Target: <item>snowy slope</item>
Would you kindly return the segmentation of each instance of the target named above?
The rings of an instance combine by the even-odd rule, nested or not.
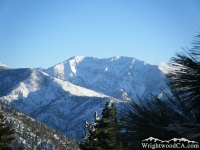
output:
[[[92,121],[94,112],[97,111],[100,116],[106,101],[116,101],[119,107],[124,100],[137,99],[137,97],[148,97],[151,93],[155,94],[159,94],[161,89],[165,87],[165,77],[158,67],[130,57],[116,57],[104,59],[89,57],[77,56],[56,65],[48,69],[40,71],[40,69],[11,69],[2,64],[4,69],[0,70],[0,100],[10,103],[13,106],[38,119],[42,122],[55,129],[58,129],[64,133],[79,138],[83,137],[83,128],[85,120]]]
[[[65,80],[77,85],[88,88],[101,93],[120,99],[136,99],[139,97],[147,97],[151,94],[158,94],[162,88],[165,88],[165,78],[161,70],[155,65],[151,65],[142,61],[129,57],[122,57],[118,56],[106,59],[102,59],[91,57],[76,56],[69,59],[69,60],[65,61],[43,71],[50,75],[56,77],[60,79]]]
[[[0,71],[3,70],[9,69],[10,68],[6,65],[0,62]]]
[[[64,135],[57,131],[50,128],[38,121],[34,118],[32,118],[14,108],[9,105],[0,102],[1,108],[0,106],[0,110],[4,113],[3,114],[7,121],[6,120],[7,125],[13,129],[15,129],[16,133],[14,136],[16,137],[16,141],[14,143],[14,147],[18,147],[22,144],[24,146],[25,150],[32,150],[41,149],[50,150],[67,149],[65,148],[72,149],[78,149],[76,139],[71,138]]]
[[[11,69],[9,70],[4,70],[0,72],[0,100],[5,102],[9,102],[13,106],[32,116],[37,118],[42,122],[55,129],[58,129],[67,134],[76,137],[80,138],[83,134],[83,128],[85,119],[91,120],[94,112],[97,111],[100,113],[106,102],[111,100],[121,102],[113,98],[93,91],[88,89],[71,84],[70,82],[61,80],[57,78],[52,77],[40,71],[28,69]]]

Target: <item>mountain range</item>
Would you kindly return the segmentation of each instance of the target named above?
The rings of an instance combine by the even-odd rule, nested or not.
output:
[[[155,95],[159,93],[161,89],[165,87],[165,77],[159,67],[155,65],[151,65],[142,61],[129,57],[122,57],[118,56],[106,59],[102,59],[91,57],[76,56],[69,59],[68,60],[58,64],[43,71],[52,76],[63,80],[68,81],[76,85],[84,87],[116,98],[125,100],[130,99],[136,100],[140,97],[147,97],[151,94],[155,94]]]
[[[158,66],[149,64],[131,57],[115,57],[102,59],[91,57],[76,56],[47,69],[36,69],[24,68],[12,69],[1,63],[0,66],[0,100],[9,104],[31,116],[36,118],[47,125],[66,134],[80,139],[84,134],[83,128],[85,120],[93,121],[93,115],[96,110],[100,115],[106,102],[107,101],[112,101],[116,103],[118,110],[123,102],[128,102],[131,100],[136,100],[140,97],[148,97],[152,94],[159,95],[162,89],[166,87],[164,75]]]

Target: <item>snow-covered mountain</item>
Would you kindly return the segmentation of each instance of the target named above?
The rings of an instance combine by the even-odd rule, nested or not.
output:
[[[0,62],[0,71],[3,70],[11,69],[8,67],[8,66]]]
[[[97,111],[100,116],[106,101],[113,101],[117,103],[117,108],[123,102],[131,99],[135,100],[137,97],[146,97],[152,94],[159,94],[160,90],[165,87],[165,78],[163,74],[159,69],[158,66],[148,64],[142,61],[140,61],[134,58],[126,57],[116,57],[104,59],[100,59],[91,57],[87,57],[77,56],[56,65],[48,69],[27,69],[12,69],[3,64],[0,65],[4,69],[0,69],[0,101],[8,102],[13,106],[37,119],[51,127],[69,135],[80,139],[83,135],[84,120],[93,121],[94,112]]]
[[[67,134],[79,138],[83,136],[83,131],[84,121],[87,120],[91,121],[93,118],[93,113],[96,111],[100,113],[104,106],[107,101],[114,101],[121,102],[113,98],[93,91],[82,87],[71,84],[70,82],[61,80],[57,78],[52,77],[40,71],[29,69],[10,69],[8,70],[2,70],[0,73],[0,100],[5,102],[9,102],[13,106],[26,113],[38,119],[42,122],[55,129],[58,129]]]
[[[32,118],[11,106],[0,101],[0,110],[3,114],[6,119],[6,125],[15,130],[17,132],[13,135],[17,138],[16,139],[13,144],[14,148],[15,147],[23,146],[25,150],[36,150],[43,149],[47,150],[74,149],[78,149],[78,144],[76,139],[67,136],[58,131],[54,130],[43,124],[34,118]]]
[[[52,76],[56,77],[60,79],[65,80],[77,85],[88,88],[101,93],[120,99],[131,99],[135,100],[139,97],[147,97],[151,94],[159,94],[160,90],[165,87],[165,78],[162,72],[158,66],[149,64],[131,57],[121,57],[117,56],[112,58],[102,59],[91,57],[76,56],[69,59],[69,60],[65,61],[43,71]]]

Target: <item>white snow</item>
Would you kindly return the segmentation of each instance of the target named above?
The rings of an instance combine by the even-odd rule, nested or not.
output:
[[[139,96],[146,96],[154,92],[160,94],[159,90],[165,85],[163,73],[157,68],[159,67],[148,64],[144,64],[144,62],[130,57],[120,57],[118,56],[110,58],[102,59],[91,57],[77,56],[58,64],[44,71],[31,70],[29,76],[25,78],[19,79],[19,83],[11,88],[13,89],[6,95],[0,98],[0,100],[7,101],[13,104],[17,108],[29,114],[33,115],[40,120],[51,126],[55,126],[73,136],[81,136],[80,131],[83,126],[84,119],[85,120],[91,121],[95,112],[101,113],[106,101],[112,101],[119,103],[133,99],[134,100]],[[9,78],[5,78],[5,83],[10,84]]]
[[[131,98],[135,99],[139,96],[145,96],[149,95],[154,92],[166,86],[165,85],[164,76],[160,66],[151,65],[143,61],[138,60],[134,58],[118,56],[110,58],[105,58],[103,59],[91,57],[75,56],[77,57],[73,57],[66,61],[58,64],[44,71],[52,76],[65,80],[77,85],[88,88],[95,91],[118,98],[122,98],[122,96],[116,96],[115,93],[121,88],[128,93]],[[128,98],[124,97],[126,99]]]
[[[6,68],[10,68],[8,66],[0,62],[0,67]]]

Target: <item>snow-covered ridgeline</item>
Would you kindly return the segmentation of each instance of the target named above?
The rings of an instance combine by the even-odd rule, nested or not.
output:
[[[158,67],[130,57],[122,57],[118,56],[105,59],[90,57],[76,56],[45,70],[35,69],[4,69],[0,71],[0,100],[3,101],[8,102],[15,107],[34,117],[35,117],[44,123],[69,135],[80,138],[83,136],[83,132],[84,120],[92,121],[94,112],[101,113],[106,101],[112,101],[116,102],[118,107],[123,102],[137,99],[137,97],[145,97],[151,94],[159,94],[161,89],[165,87],[165,77]]]
[[[64,81],[60,79],[52,77],[40,71],[28,69],[13,69],[9,70],[5,70],[0,73],[1,80],[0,81],[0,90],[6,94],[1,95],[0,100],[5,102],[9,102],[13,106],[26,113],[38,119],[49,126],[60,130],[69,135],[81,138],[82,129],[83,124],[84,126],[84,120],[91,120],[94,112],[97,110],[100,114],[106,102],[106,101],[110,101],[121,102],[121,101],[100,93],[78,86],[74,85],[68,81]]]
[[[158,94],[161,89],[165,88],[165,77],[163,73],[159,67],[155,65],[151,65],[142,61],[129,57],[122,57],[118,56],[110,58],[101,59],[92,57],[77,56],[69,59],[70,60],[65,61],[43,71],[50,75],[60,79],[65,80],[77,85],[108,95],[116,98],[125,100],[130,99],[136,99],[139,97],[147,97],[151,94]]]

